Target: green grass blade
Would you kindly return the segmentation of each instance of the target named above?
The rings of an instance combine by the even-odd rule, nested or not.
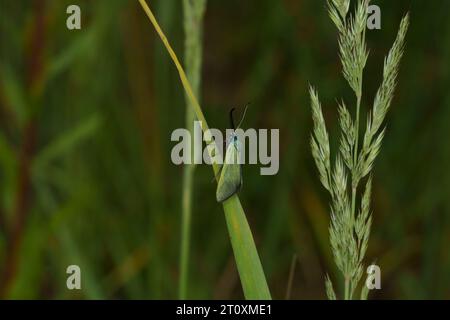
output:
[[[73,128],[69,129],[68,131],[63,133],[56,139],[47,146],[43,148],[41,152],[37,155],[33,165],[34,169],[37,170],[44,169],[51,161],[72,151],[73,148],[77,146],[82,142],[92,137],[101,124],[101,119],[98,114],[94,114],[83,120]]]
[[[228,230],[239,274],[244,293],[246,299],[266,300],[270,300],[271,296],[253,238],[252,234],[238,196],[234,195],[223,203]]]

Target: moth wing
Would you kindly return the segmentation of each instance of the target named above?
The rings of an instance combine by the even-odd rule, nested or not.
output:
[[[242,186],[242,175],[241,164],[239,164],[239,149],[237,143],[231,143],[227,149],[225,161],[222,167],[221,173],[216,193],[216,198],[218,202],[222,202],[226,200],[239,191]]]

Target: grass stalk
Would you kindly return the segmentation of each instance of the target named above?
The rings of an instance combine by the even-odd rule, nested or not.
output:
[[[187,299],[188,282],[189,264],[190,249],[191,227],[192,205],[193,184],[194,174],[194,165],[185,165],[188,167],[183,169],[182,194],[181,238],[180,257],[180,266],[179,292],[179,299]]]
[[[345,278],[345,287],[344,298],[345,300],[349,300],[351,299],[350,296],[350,280],[349,278]]]
[[[206,0],[199,0],[194,2],[187,0],[183,0],[184,25],[185,41],[185,62],[187,77],[192,85],[194,95],[200,97],[201,70],[202,58],[202,32],[203,18],[206,5]],[[191,231],[192,202],[195,165],[193,163],[184,165],[183,170],[182,193],[182,210],[181,233],[180,264],[179,299],[186,299],[188,288],[189,258]],[[192,134],[193,130],[193,125],[196,118],[194,110],[188,97],[186,95],[185,126]]]
[[[252,234],[238,196],[235,195],[223,202],[223,208],[225,213],[225,217],[234,254],[244,294],[246,299],[271,299],[271,297],[262,267],[256,248]],[[205,133],[209,128],[199,103],[194,93],[191,85],[176,55],[159,25],[151,10],[145,0],[139,0],[139,2],[162,41],[166,48],[178,71],[183,86],[187,96],[198,120],[202,122],[202,128]],[[219,164],[213,163],[214,176],[218,177],[219,168]],[[214,146],[217,152],[217,149],[214,140],[206,142]]]

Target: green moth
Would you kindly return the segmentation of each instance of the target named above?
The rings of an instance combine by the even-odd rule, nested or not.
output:
[[[242,187],[243,182],[242,173],[242,165],[240,162],[240,151],[241,145],[235,132],[240,126],[244,118],[246,110],[245,108],[244,114],[237,128],[235,128],[233,118],[233,111],[236,109],[232,108],[230,112],[230,120],[233,131],[229,140],[228,146],[226,150],[225,160],[221,168],[220,176],[216,192],[216,198],[218,202],[222,202],[228,199],[239,191]]]

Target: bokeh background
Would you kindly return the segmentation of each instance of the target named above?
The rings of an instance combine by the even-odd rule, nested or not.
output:
[[[0,292],[2,298],[71,298],[176,299],[178,295],[182,167],[170,163],[171,131],[184,126],[185,100],[176,70],[136,0],[0,0]],[[273,298],[285,299],[291,262],[296,255],[297,265],[292,284],[291,299],[325,299],[324,276],[328,271],[336,284],[341,282],[333,262],[328,241],[329,197],[321,187],[308,145],[312,123],[307,87],[310,82],[319,89],[334,151],[339,135],[336,100],[342,97],[353,104],[349,88],[340,73],[336,30],[327,15],[325,1],[309,0],[208,0],[205,16],[201,103],[210,127],[227,128],[229,108],[252,101],[244,123],[244,128],[280,128],[280,172],[274,176],[259,176],[259,166],[244,166],[244,188],[239,195],[250,223]],[[411,25],[395,98],[387,119],[388,130],[374,170],[373,213],[374,221],[366,262],[376,261],[382,272],[382,290],[370,294],[374,299],[450,299],[450,142],[450,2],[446,0],[378,1],[372,1],[382,9],[382,29],[367,32],[370,56],[365,75],[363,112],[370,106],[381,79],[383,58],[393,43],[402,14],[411,11]],[[195,171],[188,298],[243,298],[221,205],[216,203],[212,169],[202,164]],[[182,3],[178,0],[148,0],[180,58],[184,42]],[[82,11],[82,30],[70,31],[65,27],[67,5],[79,4]],[[66,268],[75,263],[82,269],[82,291],[68,291]]]

